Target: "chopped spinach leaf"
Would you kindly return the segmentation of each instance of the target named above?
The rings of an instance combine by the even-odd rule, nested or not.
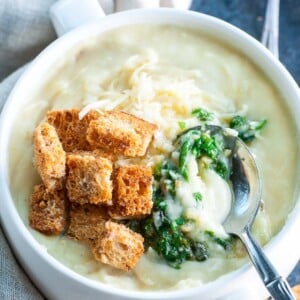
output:
[[[214,237],[215,235],[215,233],[214,232],[210,230],[206,230],[205,233],[206,234],[211,237]]]
[[[224,158],[224,151],[225,149],[223,140],[223,136],[219,134],[210,135],[205,129],[205,127],[199,127],[199,130],[194,129],[186,132],[180,136],[181,147],[180,149],[179,166],[180,172],[184,179],[188,180],[188,176],[186,168],[186,164],[188,155],[191,154],[197,159],[200,159],[204,156],[206,156],[212,160],[210,167],[216,171],[223,179],[227,180],[229,176],[229,171],[225,163],[223,162]]]
[[[257,124],[253,124],[252,123],[252,127],[254,125],[254,129],[257,131],[261,130],[267,123],[267,121],[268,120],[264,119],[260,121],[251,121]]]
[[[167,207],[167,203],[164,201],[160,201],[162,202],[159,202],[157,206],[159,210],[160,209],[161,211],[165,211]]]
[[[222,161],[220,160],[218,160],[214,162],[210,165],[211,168],[215,170],[215,172],[221,176],[224,180],[228,180],[230,173],[229,175],[229,170],[227,165]]]
[[[201,148],[204,153],[209,157],[214,160],[216,159],[223,149],[222,145],[221,144],[214,136],[212,138],[210,135],[206,134],[202,134],[200,138],[202,140],[201,144]]]
[[[179,121],[178,124],[179,128],[183,130],[184,129],[186,128],[186,123],[182,121]]]
[[[161,177],[161,171],[163,166],[163,162],[159,162],[161,163],[156,164],[155,168],[154,166],[153,175],[155,180],[159,181]]]
[[[215,237],[214,239],[214,243],[215,242],[221,246],[226,250],[230,249],[232,245],[232,239],[231,237],[224,239],[217,237]]]
[[[183,143],[180,149],[179,162],[179,169],[182,176],[187,182],[188,180],[187,164],[188,156],[191,153],[193,141],[189,136]]]
[[[200,242],[194,242],[192,245],[192,250],[194,257],[196,261],[206,261],[204,260],[208,259],[209,255],[207,248],[204,243]]]
[[[158,231],[158,238],[154,247],[166,260],[169,264],[175,268],[180,268],[180,265],[186,260],[192,258],[192,253],[189,240],[185,237],[181,231],[176,228],[169,227],[171,228],[165,228]]]
[[[213,113],[210,112],[204,109],[200,108],[196,109],[195,108],[192,112],[192,115],[196,116],[200,121],[208,121],[213,119]]]
[[[160,166],[155,168],[155,170],[159,170],[160,173],[156,173],[154,177],[161,187],[163,191],[167,192],[173,196],[175,196],[175,184],[177,179],[181,178],[181,174],[179,172],[178,168],[170,161],[166,161],[162,163],[161,162]]]
[[[196,192],[192,194],[194,195],[193,196],[196,201],[199,202],[201,201],[203,197],[201,193],[200,192]]]
[[[196,158],[200,158],[201,156],[202,154],[203,156],[202,149],[202,139],[199,137],[198,139],[194,140],[194,143],[192,147],[192,153]]]
[[[176,224],[180,226],[184,224],[186,221],[184,218],[180,217],[181,218],[178,218],[175,220]]]
[[[165,161],[165,162],[161,164],[160,171],[161,172],[160,175],[162,177],[164,177],[168,179],[175,179],[179,177],[180,176],[178,168],[171,162],[169,161]]]
[[[264,119],[260,121],[251,121],[244,117],[239,115],[238,115],[234,117],[233,117],[230,122],[229,124],[230,128],[234,129],[238,132],[238,136],[245,142],[251,142],[264,127],[266,125],[267,121],[268,120]]]
[[[210,237],[211,237],[213,241],[221,246],[226,250],[230,249],[232,245],[232,241],[233,241],[231,236],[228,237],[230,238],[221,238],[216,236],[214,232],[210,230],[206,230],[205,233],[206,234]]]

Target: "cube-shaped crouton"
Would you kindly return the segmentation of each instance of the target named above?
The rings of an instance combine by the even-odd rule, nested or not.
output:
[[[153,205],[152,198],[152,171],[150,167],[134,165],[124,166],[116,168],[114,176],[114,202],[113,206],[109,208],[109,213],[112,218],[119,219],[142,217],[150,214]]]
[[[64,195],[64,191],[48,191],[42,183],[41,185],[34,186],[33,193],[30,200],[30,204],[29,223],[32,228],[41,232],[48,235],[57,235],[61,233],[65,227],[66,211],[66,204]]]
[[[105,223],[108,219],[108,215],[105,208],[97,205],[88,204],[82,205],[76,205],[72,204],[70,210],[70,221],[68,231],[68,236],[76,240],[88,242],[93,243],[93,241],[99,238],[104,229]]]
[[[105,224],[105,229],[102,236],[94,243],[92,250],[96,260],[122,270],[127,271],[131,270],[136,264],[138,262],[144,251],[143,243],[144,239],[140,234],[134,232],[122,224],[118,224],[108,220]]]
[[[81,204],[101,204],[112,205],[112,182],[111,178],[112,170],[112,163],[109,159],[96,155],[91,152],[82,152],[78,153],[72,153],[67,155],[67,176],[66,183],[67,193],[70,201]]]
[[[300,299],[300,285],[297,285],[293,287],[292,290],[293,293],[296,298],[296,299]]]
[[[37,170],[41,177],[47,189],[51,190],[58,189],[62,188],[63,182],[65,178],[66,170],[66,154],[64,150],[54,127],[49,124],[45,122],[39,125],[36,129],[34,133],[34,147],[35,163]]]
[[[106,111],[99,115],[96,120],[91,121],[87,132],[87,140],[94,149],[101,148],[114,153],[132,157],[145,155],[147,149],[152,139],[157,126],[153,124],[129,114],[123,112],[113,111]]]
[[[64,149],[67,152],[78,150],[90,150],[90,146],[86,139],[86,135],[87,129],[91,120],[95,120],[99,114],[95,111],[91,111],[87,114],[80,120],[79,117],[79,109],[71,109],[69,110],[48,111],[47,116],[47,121],[55,127]]]

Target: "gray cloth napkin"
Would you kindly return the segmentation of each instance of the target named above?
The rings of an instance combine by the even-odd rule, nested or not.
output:
[[[7,242],[2,230],[0,226],[0,229],[0,287],[0,299],[4,300],[9,299],[15,300],[19,299],[26,300],[39,300],[43,298],[38,291],[34,286],[21,268],[18,264]]]
[[[14,70],[32,59],[56,37],[55,33],[49,19],[48,12],[49,7],[56,1],[54,0],[32,0],[28,1],[24,0],[0,0],[0,81]]]

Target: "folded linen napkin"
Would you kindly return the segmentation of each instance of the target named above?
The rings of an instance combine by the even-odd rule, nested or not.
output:
[[[56,38],[55,33],[48,15],[48,10],[55,0],[1,0],[0,7],[0,81],[3,80],[0,86],[0,112],[12,88],[24,70],[26,66],[19,69],[4,80],[7,75],[17,68],[23,65],[32,59],[52,41]],[[4,300],[9,299],[36,300],[43,299],[42,295],[30,280],[22,268],[18,263],[11,249],[0,226],[0,299]],[[162,6],[188,9],[192,0],[125,0],[99,0],[106,14],[112,13],[118,11],[141,7],[157,7]]]

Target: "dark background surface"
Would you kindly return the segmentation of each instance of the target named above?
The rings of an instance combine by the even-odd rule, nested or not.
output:
[[[200,12],[214,16],[224,20],[240,28],[259,40],[261,39],[262,32],[267,1],[265,0],[194,0],[191,9]],[[280,0],[279,41],[279,49],[280,53],[279,58],[296,80],[299,85],[300,83],[300,0]],[[293,272],[289,277],[289,281],[291,285],[300,284],[300,261]],[[283,256],[288,255],[288,248],[286,253],[282,253]]]
[[[222,19],[242,29],[260,41],[264,20],[265,10],[267,2],[266,0],[194,0],[191,9],[197,11],[205,13]],[[280,56],[279,58],[300,85],[300,0],[280,0],[280,13],[279,44]]]

